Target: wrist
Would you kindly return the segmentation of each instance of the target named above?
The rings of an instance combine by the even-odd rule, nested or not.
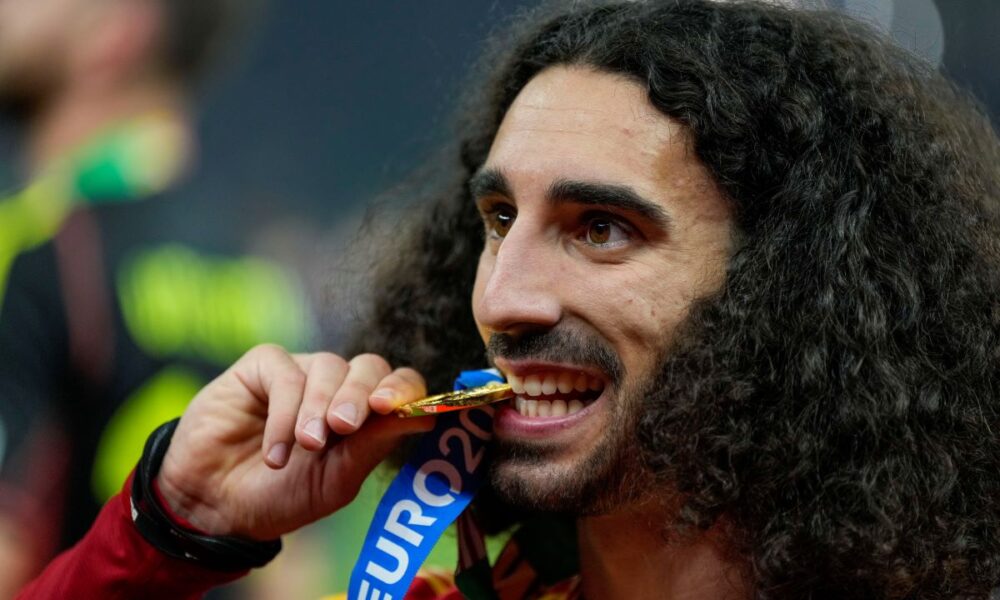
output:
[[[235,536],[201,533],[196,530],[213,531],[212,519],[206,519],[198,509],[205,506],[175,486],[169,477],[161,477],[161,468],[174,431],[177,425],[176,420],[162,426],[151,434],[133,477],[131,489],[132,520],[141,535],[153,546],[168,556],[197,563],[212,569],[226,571],[240,571],[265,565],[281,550],[280,540],[256,541]],[[187,528],[176,520],[175,516],[181,516],[192,528]],[[157,482],[160,488],[157,494]]]
[[[218,529],[199,515],[196,504],[160,475],[154,480],[152,485],[155,496],[171,521],[184,528],[201,534],[216,535],[227,533]]]
[[[193,531],[209,535],[228,535],[233,533],[232,528],[200,495],[185,491],[193,488],[188,485],[184,485],[184,479],[173,476],[170,468],[171,458],[168,452],[159,473],[152,484],[153,489],[163,508],[176,523]]]

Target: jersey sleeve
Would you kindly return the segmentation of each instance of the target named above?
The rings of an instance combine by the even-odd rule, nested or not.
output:
[[[131,503],[128,491],[131,487],[131,476],[121,493],[111,499],[104,507],[91,528],[81,541],[51,562],[41,575],[21,591],[17,598],[141,598],[147,600],[199,598],[210,589],[242,577],[246,572],[225,572],[211,570],[189,562],[167,556],[149,544],[136,529],[132,520]]]

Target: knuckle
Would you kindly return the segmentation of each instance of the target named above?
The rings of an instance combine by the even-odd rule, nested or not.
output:
[[[338,389],[331,386],[318,386],[306,390],[300,411],[304,419],[324,411],[326,406],[330,403],[337,394]]]
[[[300,370],[290,368],[277,376],[276,381],[278,383],[291,388],[300,389],[304,387],[306,382],[306,375]]]
[[[390,374],[380,381],[376,387],[379,388],[398,388],[406,385],[406,381],[396,372]]]
[[[279,363],[284,359],[289,356],[286,350],[282,347],[276,344],[270,343],[265,343],[254,346],[244,354],[243,360],[252,363],[256,363],[265,365],[271,363]]]
[[[328,352],[319,352],[314,357],[314,364],[318,367],[323,370],[339,372],[346,371],[349,367],[348,361],[336,354]]]
[[[292,436],[296,421],[296,414],[292,412],[288,412],[279,410],[269,415],[266,427],[269,439],[282,438],[288,438]]]
[[[372,390],[371,386],[356,380],[350,380],[345,382],[338,392],[336,400],[350,400],[358,403],[366,401]]]
[[[277,354],[285,354],[285,350],[279,345],[272,343],[262,343],[253,347],[247,354],[252,354],[258,356],[273,356]]]
[[[386,359],[379,355],[372,353],[365,353],[357,356],[351,361],[351,365],[358,364],[363,364],[374,369],[375,370],[384,374],[388,374],[392,369]]]
[[[412,368],[408,367],[398,368],[394,373],[394,375],[406,383],[414,385],[423,386],[424,384],[424,378],[419,372]]]

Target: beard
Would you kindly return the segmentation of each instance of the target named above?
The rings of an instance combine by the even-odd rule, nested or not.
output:
[[[620,359],[600,338],[559,330],[551,331],[527,334],[517,338],[504,334],[494,334],[488,344],[489,357],[520,358],[551,360],[598,367],[610,378],[604,410],[608,411],[608,422],[600,438],[587,448],[584,455],[571,461],[552,459],[562,449],[544,443],[503,440],[496,440],[490,470],[490,484],[499,497],[512,505],[534,511],[571,513],[577,516],[593,516],[614,512],[626,505],[640,502],[651,493],[652,479],[643,464],[636,434],[642,405],[654,388],[653,376],[626,381]]]

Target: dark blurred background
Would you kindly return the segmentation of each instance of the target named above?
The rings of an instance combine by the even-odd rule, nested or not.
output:
[[[529,0],[393,2],[386,0],[298,0],[269,3],[250,27],[240,49],[201,90],[197,124],[200,136],[199,164],[187,193],[174,199],[161,227],[186,238],[211,235],[213,245],[246,247],[299,266],[307,274],[323,273],[314,266],[338,259],[327,255],[332,240],[349,245],[360,214],[378,193],[405,176],[427,156],[447,132],[447,124],[469,70],[489,33],[521,10],[537,3]],[[1000,62],[1000,2],[993,0],[801,0],[809,6],[825,6],[858,16],[893,35],[898,42],[935,64],[978,97],[996,123],[1000,122],[1000,79],[994,71]],[[373,483],[350,510],[304,534],[247,589],[235,593],[240,597],[314,597],[321,592],[338,592],[357,550],[373,504],[384,484]],[[17,150],[21,133],[8,123],[0,123],[0,189],[15,187],[24,177]],[[322,291],[332,282],[308,278],[316,311],[322,315],[339,311]]]
[[[440,138],[468,70],[488,33],[518,11],[538,3],[530,0],[395,2],[384,0],[300,0],[268,4],[243,42],[243,47],[202,90],[199,117],[201,140],[200,165],[190,188],[197,193],[176,203],[176,219],[163,225],[188,232],[198,227],[217,235],[221,223],[234,237],[279,222],[297,222],[321,231],[362,208],[366,201],[417,165]],[[861,17],[893,33],[901,43],[934,61],[988,105],[995,122],[1000,114],[1000,79],[994,70],[1000,62],[1000,1],[983,0],[826,0],[827,5]],[[0,122],[0,183],[9,183],[17,178],[15,151],[18,133]],[[814,6],[825,0],[804,0]]]
[[[177,219],[163,226],[189,231],[194,226],[217,232],[220,222],[236,236],[276,219],[295,218],[321,226],[333,224],[389,183],[400,178],[435,144],[463,77],[482,41],[493,26],[530,1],[472,2],[457,0],[414,2],[301,0],[294,2],[270,2],[252,25],[241,46],[202,89],[199,109],[200,163],[189,187],[197,193],[176,206]],[[0,124],[0,164],[7,182],[17,177],[16,159],[17,133],[9,124]],[[205,220],[191,220],[193,213]]]

